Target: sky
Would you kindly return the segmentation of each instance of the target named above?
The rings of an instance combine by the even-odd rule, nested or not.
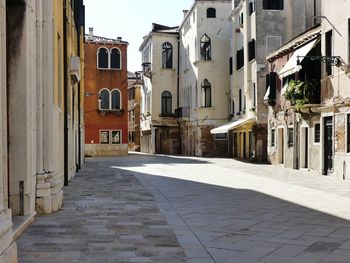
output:
[[[142,42],[144,36],[148,34],[152,27],[152,23],[156,23],[171,26],[177,26],[181,23],[183,16],[182,10],[190,9],[195,0],[83,0],[86,7],[86,33],[88,33],[90,27],[94,27],[94,35],[110,38],[122,37],[124,41],[129,42],[128,51],[128,71],[134,72],[141,70],[141,54],[138,49]]]

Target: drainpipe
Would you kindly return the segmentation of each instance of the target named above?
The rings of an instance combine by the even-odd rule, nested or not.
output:
[[[78,96],[77,94],[78,100],[78,170],[82,169],[81,168],[81,153],[82,149],[81,140],[81,83],[79,80],[78,85]],[[81,33],[81,28],[79,27],[77,42],[78,48],[78,53],[79,59],[81,56],[81,49],[80,45],[81,43],[80,39]]]
[[[67,46],[67,13],[66,15],[67,9],[67,0],[64,0],[63,5],[63,35],[64,39],[63,44],[64,68],[64,185],[67,186],[68,184],[68,78],[67,74],[68,66],[67,64],[68,62],[67,55],[68,57]]]
[[[179,109],[179,86],[180,68],[179,63],[180,65],[180,38],[178,35],[177,39],[178,43],[177,62],[177,109]],[[179,139],[179,154],[182,154],[182,148],[181,131],[181,125],[179,121],[177,121],[178,125]]]

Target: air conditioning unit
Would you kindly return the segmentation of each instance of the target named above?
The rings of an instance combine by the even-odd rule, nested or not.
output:
[[[70,72],[71,78],[73,82],[74,83],[78,83],[80,80],[80,57],[74,56],[72,56],[70,60]]]

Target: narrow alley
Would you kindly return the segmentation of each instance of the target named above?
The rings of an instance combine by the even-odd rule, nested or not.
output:
[[[62,210],[50,216],[37,216],[35,221],[17,241],[19,249],[19,262],[193,262],[254,263],[258,262],[275,263],[286,262],[303,263],[349,262],[350,250],[350,185],[330,177],[323,177],[304,171],[288,170],[274,166],[251,164],[228,159],[216,159],[163,156],[152,156],[140,154],[132,154],[126,157],[90,159],[65,190],[64,206]]]

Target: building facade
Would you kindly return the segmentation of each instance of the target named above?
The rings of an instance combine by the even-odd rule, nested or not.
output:
[[[342,1],[333,6],[331,2],[322,0],[322,14],[325,18],[322,19],[322,29],[321,36],[322,56],[326,56],[328,60],[332,58],[331,63],[322,63],[321,93],[320,122],[320,133],[319,154],[320,172],[323,174],[333,175],[344,180],[350,176],[349,154],[350,150],[350,114],[349,102],[350,94],[349,90],[350,82],[349,78],[350,48],[350,16],[348,11],[350,7],[349,1]]]
[[[269,118],[268,125],[269,129],[268,142],[268,155],[270,163],[274,165],[278,164],[283,165],[288,168],[301,169],[320,170],[320,130],[321,82],[321,60],[310,60],[311,56],[321,57],[321,26],[316,26],[293,39],[283,46],[272,53],[268,56],[269,68],[269,74],[267,74],[267,80],[269,91],[266,97],[266,102],[269,106]]]
[[[178,154],[180,150],[179,139],[179,127],[175,117],[175,110],[177,105],[178,87],[177,76],[178,78],[178,36],[177,27],[169,27],[157,24],[153,24],[151,32],[145,37],[139,49],[142,54],[143,78],[143,86],[141,92],[142,103],[141,114],[141,151],[152,154],[156,153],[161,154]]]
[[[269,140],[269,156],[272,164],[282,163],[287,167],[298,169],[304,168],[317,171],[324,175],[331,175],[343,180],[347,180],[350,173],[348,165],[348,159],[350,136],[350,119],[348,103],[350,95],[347,88],[349,84],[350,61],[349,56],[350,52],[349,39],[350,17],[346,10],[350,7],[346,0],[335,7],[328,1],[322,1],[322,15],[321,26],[313,28],[294,39],[276,51],[269,55],[270,70],[277,72],[276,105],[270,108],[269,123],[270,127]]]
[[[140,151],[140,130],[141,96],[142,82],[141,84],[140,72],[133,73],[129,72],[128,75],[128,149],[131,151]]]
[[[225,133],[212,135],[210,130],[227,122],[229,118],[228,104],[229,94],[229,73],[227,65],[227,55],[229,52],[230,30],[230,23],[228,19],[230,13],[231,1],[205,1],[195,0],[189,11],[184,11],[184,18],[179,28],[180,45],[179,66],[179,106],[177,110],[178,120],[181,126],[181,153],[186,155],[199,156],[227,156],[228,150],[228,138]]]
[[[223,126],[213,130],[212,133],[229,132],[229,152],[235,158],[256,161],[267,161],[268,108],[264,103],[264,97],[266,93],[266,76],[268,72],[268,67],[265,56],[291,39],[314,23],[310,16],[319,14],[319,5],[313,6],[317,1],[283,0],[272,1],[268,0],[261,1],[247,0],[233,2],[231,37],[231,55],[229,59],[230,79],[230,110],[231,121]]]
[[[76,99],[75,106],[70,109],[75,113],[76,121],[81,123],[80,129],[71,125],[69,131],[63,128],[68,119],[64,116],[69,113],[63,103],[68,97],[68,90],[73,89],[68,83],[71,79],[75,84],[74,90],[78,93],[83,91],[83,84],[78,84],[83,61],[83,54],[79,50],[84,24],[84,8],[83,1],[31,1],[0,1],[0,30],[1,66],[0,83],[1,99],[0,116],[1,134],[0,153],[1,157],[0,168],[0,224],[2,230],[0,236],[0,262],[17,262],[15,239],[23,232],[26,227],[34,218],[36,212],[47,214],[58,210],[62,206],[63,192],[63,186],[81,165],[82,159],[75,158],[81,150],[78,143],[74,149],[68,145],[69,140],[73,140],[72,134],[83,134],[83,121],[78,115],[82,100]],[[69,154],[75,165],[71,172],[64,167]],[[59,90],[62,97],[62,108],[57,107],[54,93]],[[61,52],[59,68],[55,67],[57,57],[53,50]],[[59,28],[59,36],[62,46],[56,49],[58,42],[55,38]],[[61,80],[61,85],[57,86],[55,80]],[[75,65],[70,64],[71,59],[76,61]]]
[[[85,112],[85,128],[86,132],[85,139],[85,154],[88,156],[97,156],[128,155],[128,87],[127,64],[127,51],[128,43],[120,38],[116,39],[111,39],[102,37],[94,36],[92,27],[89,34],[85,38]]]

